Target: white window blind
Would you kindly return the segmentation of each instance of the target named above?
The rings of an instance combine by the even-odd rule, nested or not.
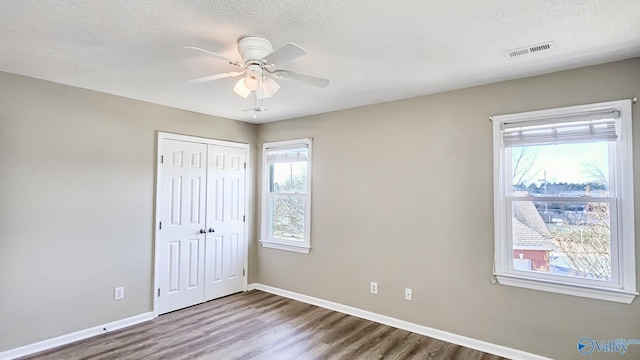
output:
[[[266,158],[269,163],[296,162],[308,160],[308,144],[297,144],[290,147],[291,148],[266,149]]]
[[[617,137],[616,126],[616,119],[619,118],[619,111],[605,111],[595,113],[583,114],[558,118],[536,119],[502,124],[502,139],[505,147],[513,147],[533,145],[546,145],[564,143],[593,142],[596,141],[616,141]]]

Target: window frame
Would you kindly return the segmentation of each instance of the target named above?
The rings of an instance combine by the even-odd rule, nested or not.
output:
[[[312,156],[312,138],[304,138],[291,140],[264,143],[262,146],[262,195],[261,218],[261,238],[260,243],[263,247],[289,251],[306,254],[310,253],[311,247],[311,200]],[[268,151],[276,150],[294,149],[298,147],[307,149],[307,189],[306,193],[289,194],[292,196],[299,196],[304,197],[304,240],[302,241],[275,237],[271,236],[271,211],[270,207],[272,195],[269,186],[269,165],[272,163],[268,161],[267,156]]]
[[[636,290],[633,177],[631,100],[621,100],[599,103],[503,115],[493,116],[494,192],[494,229],[495,234],[494,265],[494,275],[500,284],[582,297],[625,303],[630,304],[638,294]],[[617,141],[609,143],[610,155],[609,169],[612,194],[605,197],[576,198],[572,201],[593,202],[601,201],[616,205],[611,212],[611,255],[612,281],[593,280],[554,274],[513,269],[513,248],[510,232],[512,224],[510,207],[514,197],[507,192],[512,184],[511,171],[507,166],[510,162],[502,138],[502,127],[504,123],[533,122],[544,119],[567,118],[582,114],[609,111],[619,111],[620,115],[616,120]],[[562,200],[563,198],[550,198],[529,196],[521,199],[539,201]]]

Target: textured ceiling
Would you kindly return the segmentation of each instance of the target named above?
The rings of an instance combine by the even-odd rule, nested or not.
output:
[[[495,0],[404,0],[297,1],[283,0],[259,1],[187,1],[181,0],[141,1],[0,0],[0,70],[55,82],[218,116],[257,123],[284,119],[360,106],[640,56],[640,13],[638,0]],[[292,41],[307,50],[308,54],[287,64],[281,68],[331,79],[330,86],[322,89],[281,81],[282,89],[273,97],[264,101],[265,112],[256,119],[242,110],[253,107],[253,100],[240,98],[232,92],[235,79],[224,79],[197,85],[187,84],[185,80],[235,69],[227,64],[183,48],[187,46],[200,47],[238,60],[237,39],[250,34],[270,38],[275,48]],[[504,51],[555,40],[552,50],[510,59],[503,55]]]

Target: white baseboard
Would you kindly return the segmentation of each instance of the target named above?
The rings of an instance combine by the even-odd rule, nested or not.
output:
[[[455,334],[405,321],[353,307],[305,295],[257,283],[248,284],[247,290],[259,290],[339,312],[415,333],[451,343],[484,352],[516,360],[550,360],[549,358],[515,349]]]
[[[0,360],[7,360],[29,355],[46,350],[105,333],[141,323],[150,320],[154,318],[153,312],[149,312],[116,321],[82,330],[53,338],[28,345],[2,352],[0,352]]]

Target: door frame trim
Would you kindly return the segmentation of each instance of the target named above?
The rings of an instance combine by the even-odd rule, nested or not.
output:
[[[161,190],[160,182],[162,178],[162,166],[160,166],[161,156],[161,150],[165,140],[174,140],[212,145],[216,145],[244,149],[246,152],[245,160],[247,165],[245,176],[245,214],[246,218],[244,223],[245,231],[244,239],[245,243],[245,250],[244,269],[246,270],[243,280],[243,291],[247,291],[249,270],[248,265],[249,241],[249,215],[251,211],[250,205],[253,197],[250,191],[253,177],[249,175],[252,168],[250,163],[251,153],[251,144],[206,138],[195,136],[177,134],[157,131],[156,158],[156,167],[154,217],[153,228],[153,287],[152,291],[153,305],[153,318],[159,315],[157,291],[159,287],[158,254],[158,248],[157,248],[159,220],[161,216],[160,200]]]

